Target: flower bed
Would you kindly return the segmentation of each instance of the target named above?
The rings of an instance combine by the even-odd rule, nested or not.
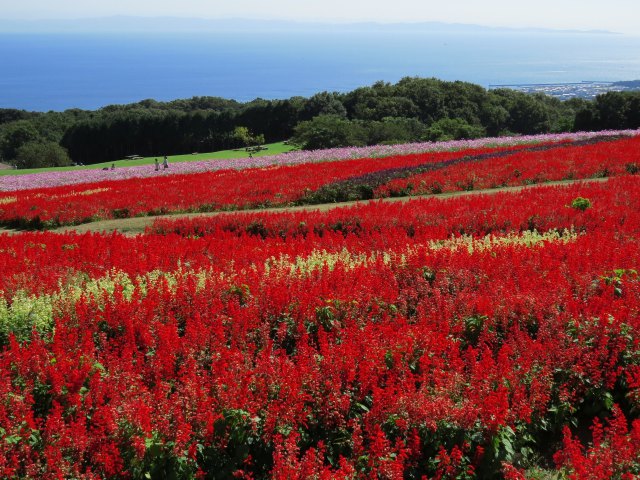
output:
[[[487,138],[472,140],[465,140],[442,142],[432,142],[364,147],[337,148],[324,150],[291,152],[279,155],[249,158],[172,163],[169,169],[156,172],[153,165],[119,168],[113,171],[89,170],[46,172],[20,175],[0,176],[0,191],[11,191],[117,180],[187,174],[232,169],[256,168],[283,165],[295,165],[345,159],[372,158],[454,150],[482,148],[490,146],[505,146],[541,142],[545,143],[590,138],[595,135],[637,135],[639,131],[631,130],[621,131],[587,132],[510,137]]]
[[[640,179],[632,176],[593,183],[446,200],[428,199],[399,203],[373,203],[329,212],[234,214],[174,223],[158,222],[148,234],[131,238],[120,235],[29,233],[0,237],[0,475],[4,478],[222,477],[295,479],[312,478],[523,478],[537,471],[559,469],[563,475],[632,478],[640,466],[637,423],[627,424],[640,406],[640,280],[637,271],[640,260]]]
[[[450,191],[541,182],[551,180],[586,178],[622,175],[637,172],[640,164],[640,137],[592,137],[580,140],[548,144],[523,145],[351,160],[223,171],[142,179],[134,179],[20,191],[0,194],[0,224],[24,228],[45,228],[107,219],[181,212],[198,212],[338,202],[401,194]]]

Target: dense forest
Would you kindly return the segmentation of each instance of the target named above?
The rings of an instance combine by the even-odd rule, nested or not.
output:
[[[571,131],[634,128],[640,127],[640,92],[609,92],[589,101],[581,99],[562,100],[542,94],[527,94],[508,89],[487,90],[475,84],[423,78],[404,78],[395,84],[380,82],[345,93],[322,92],[308,98],[297,97],[281,100],[258,99],[245,103],[214,97],[202,97],[166,102],[148,100],[126,105],[110,105],[95,111],[72,109],[61,112],[38,113],[12,109],[0,109],[0,161],[22,168],[68,164],[72,162],[88,164],[120,159],[132,154],[146,156],[211,151],[289,139],[306,149],[371,144]]]

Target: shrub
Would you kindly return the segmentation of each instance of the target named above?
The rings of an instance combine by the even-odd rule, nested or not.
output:
[[[583,211],[591,207],[591,203],[589,199],[581,197],[577,197],[572,201],[571,206],[573,208]]]
[[[33,141],[25,144],[17,150],[16,165],[20,168],[32,168],[51,167],[68,166],[72,164],[66,150],[54,142],[43,142]]]

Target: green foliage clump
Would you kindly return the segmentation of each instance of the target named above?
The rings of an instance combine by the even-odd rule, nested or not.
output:
[[[443,141],[479,138],[486,136],[486,131],[482,126],[472,125],[462,119],[457,118],[453,119],[449,118],[445,118],[433,123],[427,130],[426,135],[426,139],[432,141]]]
[[[640,166],[637,163],[633,162],[634,163],[629,163],[625,165],[625,169],[629,174],[633,174],[633,175],[637,174],[640,170]]]
[[[7,162],[15,159],[19,150],[22,146],[38,139],[38,133],[34,126],[28,120],[19,120],[3,125],[0,131],[0,158]]]
[[[66,150],[58,144],[54,142],[49,142],[31,141],[21,146],[17,152],[15,163],[18,168],[33,168],[70,166],[72,163]]]
[[[22,292],[18,292],[8,303],[5,298],[0,298],[0,345],[6,345],[10,335],[14,335],[17,341],[22,342],[28,341],[31,337],[33,330],[37,331],[41,336],[51,332],[53,328],[53,303],[51,297],[47,295],[38,297],[34,295],[28,295]]]
[[[232,134],[232,138],[235,145],[235,147],[243,147],[256,146],[265,143],[264,135],[253,135],[247,127],[241,126],[236,126]]]
[[[310,120],[301,122],[295,129],[294,135],[291,141],[305,149],[311,150],[344,146],[363,146],[367,144],[366,132],[359,123],[351,121],[336,115],[320,115]]]
[[[573,208],[583,211],[591,207],[591,203],[589,199],[581,197],[577,197],[572,201],[571,206]]]

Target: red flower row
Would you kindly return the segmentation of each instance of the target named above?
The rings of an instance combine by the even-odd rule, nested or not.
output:
[[[381,198],[392,196],[436,193],[465,190],[483,189],[535,184],[553,181],[617,176],[640,171],[640,135],[611,142],[604,142],[572,148],[567,148],[538,151],[523,151],[503,158],[471,164],[460,164],[444,169],[392,180],[376,189],[375,196]]]

